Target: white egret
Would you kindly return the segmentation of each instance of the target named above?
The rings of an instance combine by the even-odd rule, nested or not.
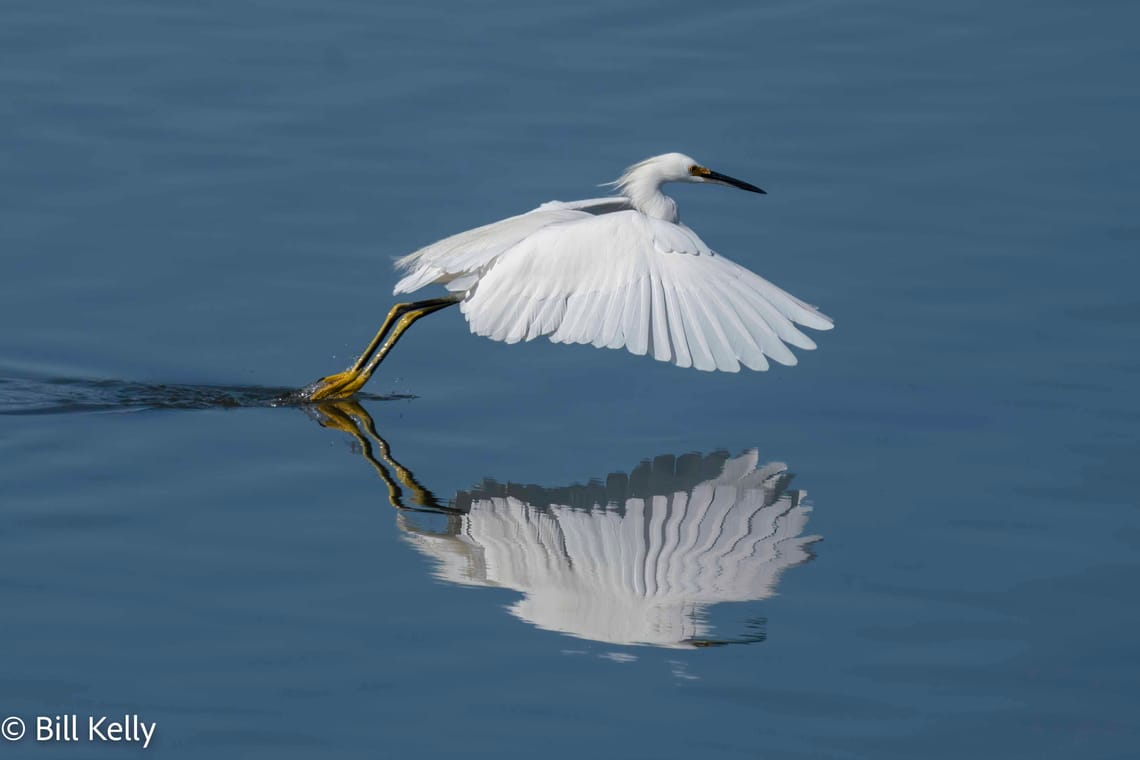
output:
[[[682,367],[737,372],[741,366],[766,371],[769,359],[788,366],[797,362],[788,345],[810,350],[816,346],[796,325],[826,330],[834,326],[830,318],[747,269],[712,251],[679,217],[676,203],[660,190],[666,182],[716,183],[764,194],[761,188],[707,169],[685,154],[667,153],[632,165],[614,184],[617,196],[570,202],[551,201],[529,212],[451,236],[398,259],[395,266],[406,274],[395,286],[395,294],[414,292],[427,285],[444,285],[450,295],[393,306],[379,331],[351,368],[313,383],[299,394],[305,400],[344,398],[359,390],[407,329],[422,317],[458,303],[473,333],[509,343],[545,336],[557,343],[588,343],[597,347],[622,348]]]

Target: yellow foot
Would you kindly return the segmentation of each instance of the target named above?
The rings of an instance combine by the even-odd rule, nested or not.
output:
[[[317,401],[349,398],[359,390],[367,382],[367,377],[361,373],[350,369],[339,373],[322,378],[301,391],[300,396],[307,401]]]

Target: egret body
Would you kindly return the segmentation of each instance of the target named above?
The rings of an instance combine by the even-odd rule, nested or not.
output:
[[[453,235],[396,260],[396,267],[405,274],[395,287],[395,294],[412,292],[429,285],[443,285],[448,296],[395,305],[372,341],[351,368],[320,380],[300,392],[305,401],[348,397],[361,388],[407,329],[422,317],[458,303],[473,333],[509,343],[546,336],[552,341],[623,349],[683,367],[736,372],[741,366],[766,371],[770,360],[789,366],[797,362],[788,345],[811,350],[816,344],[796,326],[827,330],[834,325],[826,315],[745,268],[712,251],[695,232],[680,221],[676,202],[661,191],[665,182],[719,183],[761,194],[763,189],[708,169],[681,153],[668,153],[634,164],[615,182],[616,196],[569,202],[552,201],[526,213]]]

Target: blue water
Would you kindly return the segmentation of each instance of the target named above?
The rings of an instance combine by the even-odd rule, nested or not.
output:
[[[853,2],[391,5],[358,0],[176,3],[7,0],[0,8],[0,644],[0,716],[138,714],[158,727],[148,752],[164,757],[548,756],[838,758],[1127,758],[1140,746],[1138,438],[1138,260],[1140,10],[1126,2]],[[556,199],[591,197],[630,162],[671,149],[766,188],[765,198],[722,188],[676,187],[682,216],[710,245],[826,311],[838,323],[796,367],[727,376],[686,371],[621,352],[538,342],[508,346],[473,337],[455,310],[421,321],[386,361],[359,407],[321,412],[274,405],[280,392],[346,366],[393,304],[391,258],[448,234]],[[488,561],[536,546],[560,574],[621,572],[663,532],[645,527],[596,554],[538,536],[586,536],[685,517],[724,464],[755,449],[756,464],[787,464],[772,495],[789,536],[736,596],[713,589],[739,563],[660,565],[713,601],[677,612],[643,611],[633,593],[587,614],[562,599],[553,579]],[[10,757],[107,757],[130,748],[33,740],[32,734],[0,747]],[[761,552],[773,537],[741,527]]]

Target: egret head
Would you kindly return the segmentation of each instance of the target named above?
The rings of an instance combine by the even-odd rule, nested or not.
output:
[[[680,153],[668,153],[652,157],[630,167],[616,184],[620,187],[628,186],[640,182],[659,185],[668,182],[714,183],[728,185],[752,192],[765,194],[764,190],[754,185],[709,169],[705,167],[691,157]]]
[[[661,185],[670,182],[714,183],[729,185],[753,192],[764,194],[764,190],[745,182],[713,171],[701,165],[690,157],[680,153],[669,153],[649,158],[629,167],[622,176],[610,184],[629,199],[634,208],[650,216],[676,222],[679,218],[675,202],[661,192]]]

